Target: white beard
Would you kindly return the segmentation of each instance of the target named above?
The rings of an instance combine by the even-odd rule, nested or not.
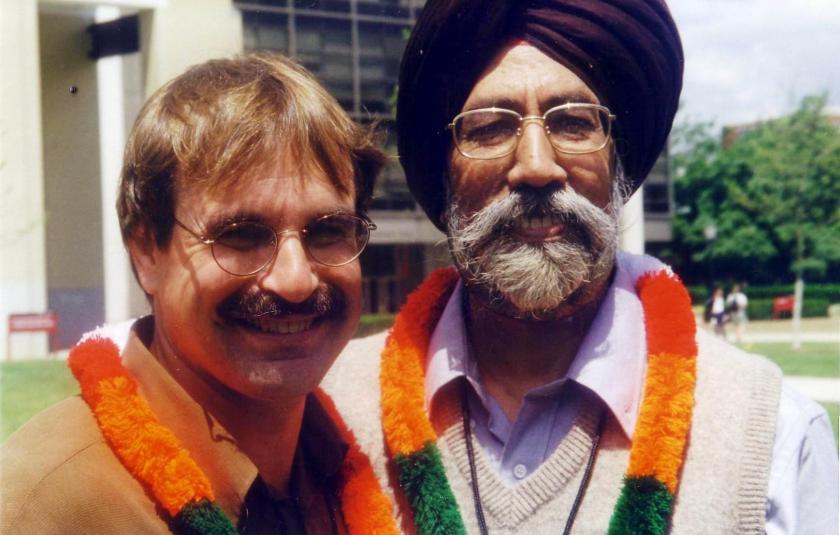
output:
[[[484,287],[495,301],[501,301],[512,306],[520,316],[527,315],[538,318],[558,309],[574,293],[608,274],[613,267],[618,240],[620,211],[622,195],[620,181],[615,181],[611,202],[604,211],[567,186],[537,198],[535,193],[523,194],[516,192],[468,217],[462,215],[456,204],[452,204],[447,214],[450,250],[456,265],[468,284]],[[520,216],[535,214],[552,214],[561,218],[566,229],[558,241],[536,244],[521,241],[512,227]]]

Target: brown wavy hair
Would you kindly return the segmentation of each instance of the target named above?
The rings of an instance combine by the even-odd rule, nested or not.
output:
[[[250,53],[227,59],[215,59],[193,67],[166,84],[151,96],[140,111],[127,142],[121,174],[117,210],[124,243],[140,237],[153,241],[159,247],[166,246],[171,238],[178,187],[198,184],[209,192],[255,176],[282,157],[292,157],[306,171],[319,171],[325,174],[341,193],[354,192],[357,211],[364,214],[372,194],[374,181],[384,161],[384,155],[377,147],[372,129],[362,127],[350,119],[337,102],[306,69],[289,59],[274,53]]]

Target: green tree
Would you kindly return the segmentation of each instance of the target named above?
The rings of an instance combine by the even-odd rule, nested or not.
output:
[[[674,222],[674,250],[677,266],[688,280],[703,281],[713,269],[718,279],[743,280],[754,282],[789,282],[794,274],[813,280],[840,281],[840,129],[830,122],[824,111],[826,96],[804,98],[796,112],[785,117],[760,123],[731,136],[726,145],[713,135],[709,124],[682,126],[675,131],[672,157],[675,200],[678,209]],[[714,240],[708,239],[703,230],[713,224],[717,231]]]

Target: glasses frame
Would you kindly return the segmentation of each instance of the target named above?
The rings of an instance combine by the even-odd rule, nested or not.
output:
[[[565,154],[588,154],[600,151],[610,142],[612,131],[612,124],[615,118],[608,108],[599,104],[587,103],[567,103],[550,108],[541,116],[534,115],[524,116],[513,110],[495,107],[475,109],[463,112],[455,116],[446,128],[451,131],[454,145],[460,154],[467,158],[481,160],[489,160],[501,158],[514,153],[517,149],[527,122],[536,122],[541,123],[543,131],[552,147],[558,152]],[[515,116],[520,121],[516,133],[516,140],[509,151],[489,157],[474,156],[466,153],[459,145],[455,129],[455,125],[458,120],[469,115],[486,112],[501,113]],[[560,148],[552,141],[546,121],[548,115],[559,110],[578,109],[591,109],[606,112],[607,117],[604,141],[599,147],[582,151],[571,151]]]
[[[329,264],[318,259],[310,252],[308,243],[305,238],[301,239],[301,243],[308,257],[320,265],[331,267],[339,267],[349,264],[357,259],[369,244],[371,232],[378,228],[368,217],[342,212],[335,212],[320,216],[308,222],[302,229],[287,229],[279,231],[263,223],[255,221],[247,221],[235,222],[225,226],[213,237],[206,236],[192,230],[177,218],[173,217],[175,223],[202,243],[210,247],[211,253],[215,262],[220,269],[233,276],[240,277],[249,277],[259,273],[275,261],[281,242],[281,236],[292,233],[297,233],[304,237],[307,233],[307,227],[319,221],[340,215],[344,217],[356,219],[361,222],[368,231],[364,241],[358,252],[351,258],[339,264]],[[275,233],[274,250],[271,256],[259,268],[244,274],[234,273],[222,266],[217,257],[214,245],[222,234],[232,227],[246,223],[264,227]]]

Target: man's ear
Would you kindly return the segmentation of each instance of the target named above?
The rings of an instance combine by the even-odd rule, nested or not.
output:
[[[146,231],[138,230],[130,240],[128,240],[127,246],[138,281],[145,293],[150,296],[154,296],[158,288],[161,275],[162,266],[160,261],[161,251],[153,238]]]

